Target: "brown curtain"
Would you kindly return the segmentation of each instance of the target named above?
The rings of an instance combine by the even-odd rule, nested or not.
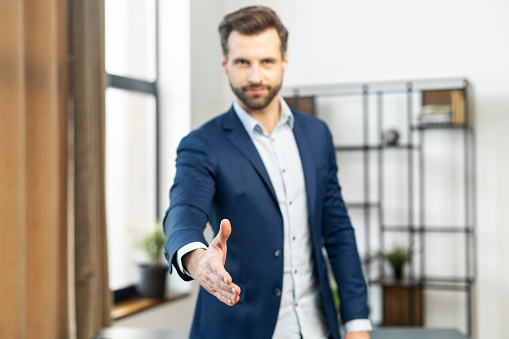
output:
[[[110,323],[111,294],[108,288],[108,278],[105,203],[105,97],[106,77],[104,61],[104,0],[85,1],[73,0],[71,13],[72,23],[72,52],[74,56],[74,64],[72,72],[75,114],[74,119],[75,145],[75,219],[76,265],[75,269],[76,285],[77,325],[78,338],[90,338],[100,328]]]
[[[0,0],[0,302],[0,338],[12,339],[25,338],[49,339],[62,338],[89,338],[100,328],[109,324],[111,295],[108,290],[104,198],[104,33],[103,21],[104,5],[102,0],[44,0],[20,1]]]

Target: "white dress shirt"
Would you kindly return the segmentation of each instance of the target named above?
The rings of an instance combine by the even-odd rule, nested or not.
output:
[[[318,279],[314,273],[315,265],[308,213],[304,176],[299,151],[293,133],[293,115],[284,100],[280,99],[280,118],[271,134],[267,133],[260,124],[235,101],[233,107],[236,113],[253,142],[265,166],[276,194],[283,218],[284,232],[284,261],[283,284],[279,313],[273,338],[305,339],[310,338],[328,338],[330,333],[322,302]],[[368,319],[351,320],[345,324],[347,331],[371,330],[371,325]],[[185,272],[182,266],[182,256],[197,248],[207,248],[203,243],[190,243],[177,251],[177,261],[181,271]]]

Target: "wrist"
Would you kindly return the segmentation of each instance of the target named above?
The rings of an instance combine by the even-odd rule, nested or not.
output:
[[[196,267],[196,264],[199,259],[199,258],[205,251],[205,249],[201,248],[199,248],[185,254],[182,258],[182,265],[185,270],[189,273],[191,277],[194,277],[194,267]]]

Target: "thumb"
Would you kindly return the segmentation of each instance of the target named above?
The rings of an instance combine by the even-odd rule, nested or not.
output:
[[[224,251],[226,250],[226,243],[231,233],[231,226],[229,220],[225,219],[223,219],[220,225],[220,229],[218,233],[211,243],[211,246],[213,246]]]
[[[217,235],[214,239],[211,245],[222,252],[222,257],[223,265],[225,264],[226,258],[227,247],[226,243],[231,233],[231,225],[228,219],[223,219],[220,225],[220,229]]]
[[[217,237],[221,245],[225,246],[228,239],[231,233],[231,225],[229,220],[224,218],[221,222],[219,231]]]

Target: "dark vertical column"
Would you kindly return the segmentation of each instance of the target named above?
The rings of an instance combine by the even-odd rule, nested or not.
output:
[[[384,177],[384,169],[383,154],[384,150],[383,139],[383,92],[379,91],[377,94],[377,109],[378,131],[378,141],[379,145],[378,150],[378,208],[379,242],[379,249],[382,249],[384,245],[384,231],[383,233],[384,217],[383,211],[384,187],[383,183]],[[384,278],[384,266],[383,261],[379,261],[379,276]]]
[[[408,217],[409,239],[409,248],[411,249],[415,248],[414,243],[415,237],[414,230],[415,232],[414,223],[414,193],[413,189],[414,183],[414,164],[413,151],[412,147],[408,147]],[[415,308],[414,310],[415,300],[414,290],[415,284],[413,283],[414,277],[414,263],[412,257],[409,264],[409,278],[410,282],[409,293],[409,313],[410,325],[415,325]],[[412,145],[413,141],[412,121],[413,85],[409,82],[407,85],[407,123],[408,143]]]
[[[422,279],[425,275],[425,269],[426,265],[424,252],[425,244],[425,199],[425,157],[424,153],[425,135],[425,129],[418,129],[419,137],[419,143],[415,146],[419,153],[419,247],[421,255],[420,256],[420,274],[419,274],[422,286]],[[422,298],[421,304],[422,309],[425,309],[425,298]],[[422,312],[422,322],[425,323],[425,312]]]
[[[366,256],[369,256],[371,252],[370,239],[370,234],[371,230],[370,223],[370,206],[369,201],[370,197],[369,174],[370,174],[369,167],[369,89],[367,85],[363,85],[362,91],[363,95],[363,161],[364,167],[363,165],[364,174],[363,172],[364,186],[364,213],[365,235]],[[366,267],[366,273],[368,282],[371,278],[370,273],[370,267],[369,263]]]
[[[475,209],[472,193],[474,187],[473,180],[474,179],[473,170],[474,166],[472,148],[470,144],[472,138],[473,130],[471,126],[471,119],[468,98],[468,90],[469,88],[468,83],[465,79],[463,88],[464,102],[465,125],[463,130],[464,164],[464,179],[465,199],[464,203],[465,213],[465,250],[466,258],[465,262],[466,268],[466,276],[467,306],[467,320],[467,332],[470,337],[472,334],[472,281],[473,271],[471,262],[472,256],[473,239],[475,239],[473,216]]]

